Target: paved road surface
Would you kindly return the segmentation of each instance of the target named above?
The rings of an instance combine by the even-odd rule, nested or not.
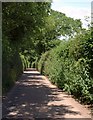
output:
[[[25,118],[33,119],[34,117],[35,119],[37,118],[40,120],[43,118],[50,118],[50,119],[54,118],[58,119],[56,118],[79,118],[78,120],[80,120],[80,118],[87,118],[86,120],[89,118],[91,118],[90,111],[76,101],[68,95],[57,88],[56,86],[52,85],[46,77],[41,75],[39,72],[34,69],[27,69],[27,71],[24,71],[24,72],[19,81],[17,81],[15,86],[13,88],[3,100],[3,118],[11,119],[16,120],[14,119],[25,120],[29,120]]]

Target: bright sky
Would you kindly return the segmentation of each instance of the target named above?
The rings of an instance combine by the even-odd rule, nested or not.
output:
[[[84,28],[86,26],[85,17],[85,16],[89,16],[90,18],[89,20],[91,20],[91,5],[91,1],[93,1],[93,0],[54,0],[53,1],[51,8],[54,10],[56,10],[60,12],[64,13],[69,17],[71,17],[75,19],[81,19],[83,23]]]

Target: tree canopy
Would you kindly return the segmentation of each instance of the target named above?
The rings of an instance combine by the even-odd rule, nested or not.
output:
[[[2,12],[3,12],[2,16],[3,20],[2,21],[3,43],[3,68],[2,66],[3,72],[3,91],[5,91],[10,88],[22,73],[25,68],[30,67],[36,67],[38,66],[38,62],[42,54],[49,50],[50,50],[57,47],[58,46],[63,43],[59,38],[61,36],[67,37],[69,38],[73,38],[77,35],[81,33],[87,34],[86,33],[83,29],[82,31],[82,22],[78,19],[74,20],[73,18],[68,17],[64,14],[60,12],[55,11],[51,9],[51,3],[49,2],[3,2],[2,5]],[[77,47],[73,46],[72,46],[72,51]],[[88,51],[87,54],[92,53],[91,49],[89,53]],[[93,65],[91,61],[91,66]],[[80,54],[77,51],[78,55]],[[92,72],[92,69],[89,70]],[[84,47],[83,50],[85,50]],[[54,63],[56,63],[55,60]],[[65,52],[64,55],[66,54]]]

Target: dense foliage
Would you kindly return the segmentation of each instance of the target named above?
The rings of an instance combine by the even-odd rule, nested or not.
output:
[[[3,82],[2,80],[3,86],[3,93],[10,89],[11,87],[22,73],[24,69],[26,69],[29,65],[30,67],[30,62],[35,60],[35,59],[41,51],[41,49],[39,51],[37,47],[41,47],[39,45],[41,41],[40,41],[39,37],[41,38],[40,33],[41,35],[41,28],[44,27],[45,22],[45,18],[49,15],[48,14],[50,7],[50,3],[43,3],[45,2],[40,3],[36,2],[38,3],[31,2],[33,3],[19,2],[5,2],[7,3],[2,3],[2,13],[3,11],[2,18],[2,31],[3,35],[2,39],[3,43],[3,58],[2,56],[3,65],[2,69],[3,73]],[[33,47],[38,46],[35,48]],[[42,50],[43,48],[41,46]],[[43,8],[43,12],[42,10]],[[36,50],[33,50],[34,49]]]
[[[92,103],[93,101],[93,92],[92,94],[93,86],[93,54],[92,56],[93,50],[93,44],[90,32],[90,28],[89,30],[83,30],[82,28],[82,24],[80,20],[75,20],[72,18],[68,17],[64,14],[50,9],[51,5],[51,3],[47,2],[29,2],[31,3],[25,2],[4,2],[6,3],[2,3],[2,13],[3,11],[2,18],[3,18],[2,22],[3,37],[2,35],[3,43],[3,54],[2,58],[3,64],[2,68],[3,72],[3,93],[10,89],[22,73],[25,68],[30,67],[34,67],[38,68],[41,72],[42,73],[48,75],[50,80],[60,88],[66,91],[71,94],[75,95],[78,99],[87,103]],[[59,40],[60,36],[66,37],[70,39],[67,41],[61,41]]]
[[[90,103],[93,104],[93,74],[92,76],[93,70],[93,41],[91,37],[91,31],[89,30],[82,32],[74,38],[68,41],[64,41],[57,47],[43,54],[39,62],[38,67],[39,71],[40,71],[46,75],[49,76],[50,81],[55,84],[60,88],[68,92],[68,93],[73,95],[81,101],[86,103]]]

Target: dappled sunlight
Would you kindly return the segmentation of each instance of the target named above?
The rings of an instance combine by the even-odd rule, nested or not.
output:
[[[65,116],[68,117],[68,116],[71,117],[76,116],[80,117],[81,115],[81,114],[78,109],[74,108],[71,104],[72,103],[67,103],[66,99],[70,99],[70,97],[64,93],[63,94],[61,89],[60,91],[56,86],[52,85],[42,76],[38,75],[34,75],[34,70],[32,75],[32,70],[31,72],[27,71],[27,73],[23,74],[23,75],[17,83],[16,87],[13,88],[10,95],[5,98],[7,99],[4,99],[3,106],[3,117],[18,118],[53,118],[64,118]],[[26,77],[23,79],[24,75]]]
[[[28,79],[32,79],[39,80],[41,79],[42,81],[42,76],[28,76]]]
[[[14,112],[10,112],[8,115],[8,116],[13,115],[14,116],[18,114],[18,111],[12,111]]]
[[[40,72],[36,71],[24,71],[25,74],[28,73],[35,75],[34,74],[40,75]]]
[[[81,103],[91,105],[93,102],[93,43],[91,35],[92,32],[93,34],[92,23],[89,23],[89,17],[86,15],[85,20],[87,23],[87,28],[83,29],[82,22],[80,19],[76,19],[69,17],[65,14],[58,11],[53,10],[51,4],[52,6],[52,1],[48,2],[37,2],[34,0],[36,2],[2,2],[1,19],[2,17],[2,27],[3,25],[2,31],[3,35],[2,36],[3,41],[1,47],[2,45],[2,66],[1,64],[2,72],[2,89],[3,99],[0,97],[2,109],[2,115],[4,120],[17,120],[17,119],[21,120],[26,119],[26,120],[30,119],[34,120],[43,118],[47,119],[48,118],[64,118],[90,118],[90,111],[85,106],[80,104]],[[76,17],[78,15],[75,11],[71,11],[71,14],[75,13]],[[59,2],[59,8],[61,5]],[[68,12],[70,10],[67,8]],[[65,7],[65,3],[63,6]],[[62,11],[64,11],[62,7]],[[61,1],[57,0],[55,1]]]
[[[17,107],[15,106],[11,106],[9,109],[10,111],[15,109]]]
[[[26,107],[26,104],[22,104],[22,107]]]

